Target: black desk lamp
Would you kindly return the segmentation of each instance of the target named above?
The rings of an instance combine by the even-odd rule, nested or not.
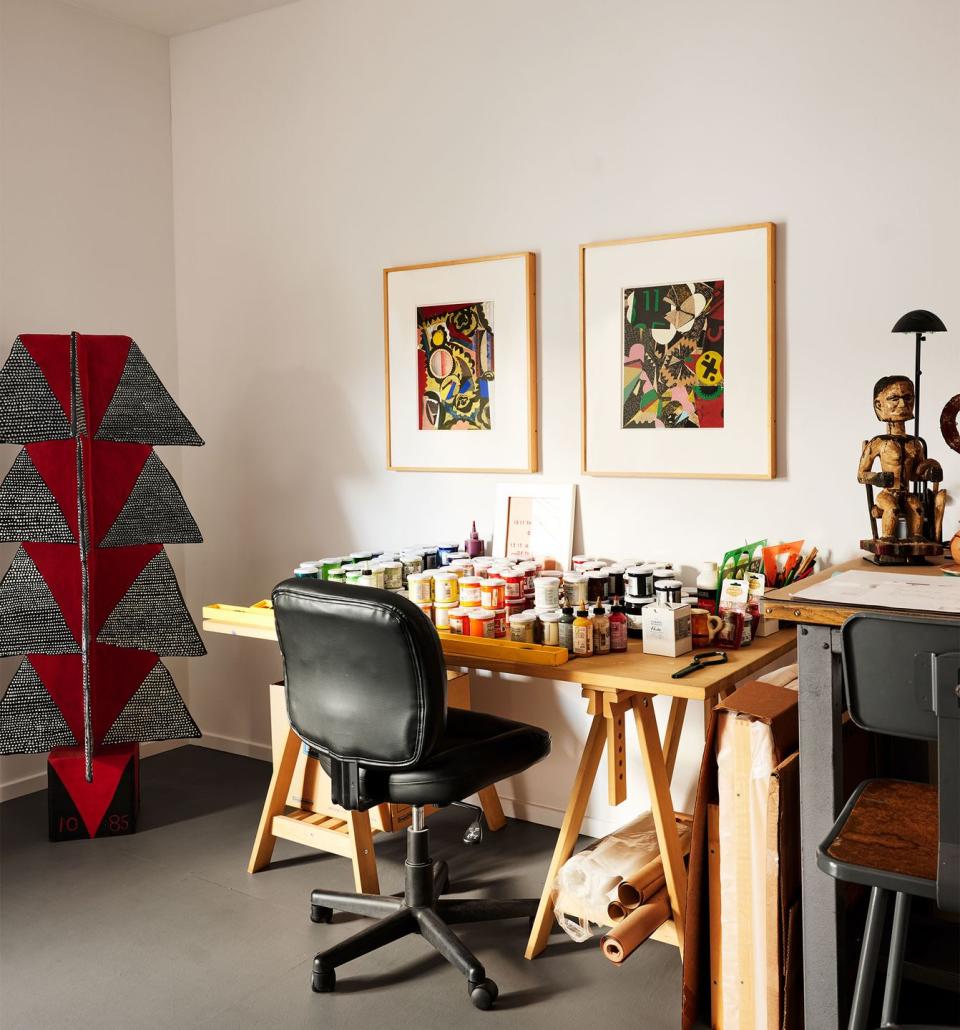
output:
[[[915,402],[914,433],[916,437],[920,437],[919,424],[921,387],[920,383],[921,371],[921,344],[925,338],[926,333],[946,331],[946,327],[938,316],[928,310],[918,309],[909,312],[899,318],[892,329],[893,333],[916,333],[915,380]]]

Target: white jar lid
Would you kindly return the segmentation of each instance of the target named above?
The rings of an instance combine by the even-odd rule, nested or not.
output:
[[[505,586],[505,583],[503,579],[496,577],[492,577],[482,581],[481,585],[485,584],[488,588],[496,586]]]
[[[552,609],[538,613],[538,618],[543,622],[559,622],[562,612],[558,609]]]
[[[477,608],[473,609],[469,609],[469,617],[471,621],[477,620],[486,621],[494,618],[496,613],[492,610],[483,608]]]
[[[666,589],[674,590],[677,589],[682,589],[682,582],[678,580],[668,579],[662,579],[655,584],[655,589],[659,590]]]

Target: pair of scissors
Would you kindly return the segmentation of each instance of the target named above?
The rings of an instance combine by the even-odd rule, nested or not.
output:
[[[702,652],[694,656],[692,663],[672,674],[672,678],[681,678],[703,667],[714,665],[723,664],[727,662],[728,656],[725,651],[714,650]]]

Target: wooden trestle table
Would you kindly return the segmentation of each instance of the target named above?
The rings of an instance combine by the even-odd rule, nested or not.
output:
[[[792,649],[796,642],[793,632],[785,630],[755,640],[749,648],[730,652],[725,664],[704,667],[682,679],[672,679],[671,674],[690,662],[691,654],[675,659],[644,654],[640,642],[630,640],[628,652],[573,659],[559,666],[537,666],[526,663],[460,656],[450,657],[450,664],[466,668],[566,682],[579,686],[591,720],[525,952],[530,960],[546,948],[553,924],[554,881],[561,866],[573,853],[603,752],[607,751],[608,804],[616,807],[627,799],[625,723],[630,713],[635,721],[672,914],[653,936],[683,949],[683,924],[686,889],[686,874],[670,787],[688,701],[703,703],[705,726],[714,706],[739,683]],[[247,625],[204,620],[205,631],[276,640],[275,632]],[[671,697],[671,706],[662,743],[652,702],[655,696]],[[292,770],[298,743],[295,738],[286,747],[282,758]],[[260,827],[283,810],[286,791],[278,809],[271,812],[269,798]]]

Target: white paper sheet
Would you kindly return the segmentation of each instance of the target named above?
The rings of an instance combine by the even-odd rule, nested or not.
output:
[[[847,571],[793,594],[794,598],[815,600],[851,606],[865,606],[949,614],[960,614],[960,579],[946,576],[920,576],[907,574]]]

